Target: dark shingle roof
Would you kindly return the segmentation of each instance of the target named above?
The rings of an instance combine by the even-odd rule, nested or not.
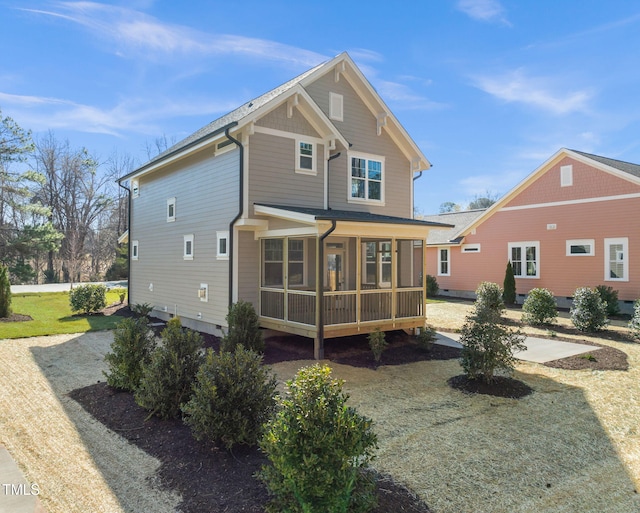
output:
[[[584,152],[576,150],[569,150],[571,151],[616,169],[630,174],[640,179],[640,165],[631,163],[609,158],[591,154]]]
[[[454,236],[476,220],[481,215],[485,212],[485,209],[472,210],[424,216],[424,220],[430,222],[437,222],[452,225],[452,227],[447,229],[435,229],[430,231],[427,240],[427,244],[446,244],[460,242],[457,240],[451,240]]]
[[[312,216],[317,220],[367,222],[389,224],[398,224],[424,226],[444,227],[449,228],[453,226],[442,222],[429,221],[391,216],[375,214],[360,211],[330,210],[306,207],[287,206],[270,204],[262,204],[256,203],[256,205],[288,211]]]

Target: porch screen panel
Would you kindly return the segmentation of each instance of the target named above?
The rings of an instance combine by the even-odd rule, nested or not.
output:
[[[283,287],[283,239],[265,239],[263,242],[263,266],[262,285],[268,287]]]
[[[308,294],[296,293],[289,291],[287,294],[288,320],[294,322],[310,325],[315,325],[316,305],[316,299],[315,294]]]
[[[356,323],[356,294],[352,293],[348,294],[342,293],[340,294],[323,296],[324,308],[324,324],[329,325],[351,323]]]
[[[368,321],[391,319],[392,317],[392,294],[389,290],[383,292],[363,293],[361,296],[361,321],[365,322]]]
[[[424,311],[423,290],[404,290],[397,292],[396,301],[396,310],[397,308],[396,318],[421,317],[424,315]]]
[[[284,320],[284,292],[265,290],[261,290],[261,316]]]

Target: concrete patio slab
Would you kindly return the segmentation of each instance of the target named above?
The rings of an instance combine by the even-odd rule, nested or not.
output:
[[[0,444],[0,513],[46,513],[38,499],[39,489],[37,483],[28,483],[17,466],[11,455],[5,447]]]
[[[592,352],[601,348],[594,346],[563,341],[551,339],[546,339],[535,337],[527,337],[525,340],[526,350],[513,353],[515,357],[521,360],[538,363],[543,363],[568,357]],[[456,333],[444,333],[438,332],[435,343],[452,347],[462,347],[459,341],[460,335]]]

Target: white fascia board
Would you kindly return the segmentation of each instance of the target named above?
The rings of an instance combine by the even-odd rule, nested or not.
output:
[[[293,212],[289,210],[273,207],[261,205],[254,205],[254,213],[257,215],[263,215],[308,224],[312,225],[316,224],[315,216],[308,214]]]
[[[640,184],[640,179],[629,173],[625,172],[583,155],[579,154],[564,148],[564,152],[569,156],[574,159],[601,170],[617,177],[636,184]]]

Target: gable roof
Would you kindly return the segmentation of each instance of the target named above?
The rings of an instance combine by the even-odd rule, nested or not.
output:
[[[471,210],[456,212],[445,213],[436,215],[428,215],[423,217],[423,220],[430,222],[443,223],[450,225],[450,228],[440,229],[434,229],[430,231],[427,240],[427,245],[439,245],[456,244],[461,242],[461,238],[456,238],[457,234],[483,214],[486,209],[478,209],[476,210]]]
[[[597,168],[605,172],[640,185],[640,165],[630,163],[591,154],[575,150],[561,148],[522,181],[486,210],[471,223],[457,232],[454,237],[461,238],[483,222],[510,201],[532,183],[540,176],[549,170],[549,168],[563,158],[567,156]]]
[[[312,104],[311,108],[341,141],[346,148],[349,144],[332,122],[324,115],[303,88],[328,72],[335,71],[337,81],[343,75],[362,97],[364,102],[375,115],[384,116],[383,124],[394,141],[412,162],[412,170],[416,172],[430,168],[431,164],[392,113],[347,53],[343,52],[336,57],[310,69],[287,82],[248,102],[203,127],[150,160],[132,172],[120,178],[119,182],[161,165],[165,161],[218,138],[228,129],[238,130],[253,120],[274,102],[281,102],[289,96],[297,93],[302,95],[307,104]]]

